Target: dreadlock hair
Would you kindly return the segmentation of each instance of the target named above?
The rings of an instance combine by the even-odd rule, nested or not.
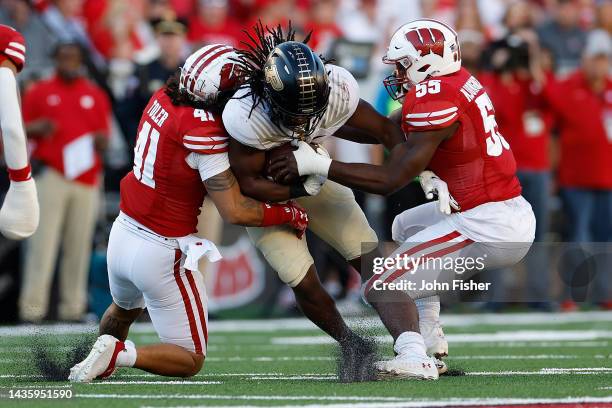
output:
[[[280,44],[290,41],[295,41],[296,29],[295,31],[290,20],[285,32],[280,24],[273,28],[265,27],[260,20],[253,28],[253,32],[243,30],[249,41],[241,41],[241,43],[246,49],[237,50],[238,58],[235,62],[239,65],[243,76],[243,84],[241,87],[249,87],[249,92],[239,98],[253,97],[253,104],[249,116],[264,99],[265,74],[264,67],[269,54]],[[312,30],[306,36],[301,43],[306,44],[311,40]],[[321,60],[326,64],[332,61],[320,55]]]

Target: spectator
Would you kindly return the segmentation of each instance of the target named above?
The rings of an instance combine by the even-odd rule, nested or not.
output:
[[[159,20],[174,19],[178,16],[182,16],[179,18],[189,18],[187,17],[183,17],[184,14],[180,13],[174,9],[172,7],[170,0],[149,0],[147,4],[146,11],[146,18],[149,22],[153,22]],[[187,13],[188,16],[191,13]]]
[[[470,72],[473,76],[479,77],[481,66],[481,60],[483,51],[486,44],[484,36],[480,31],[468,29],[458,32],[462,56],[462,66]]]
[[[603,30],[596,30],[590,34],[583,56],[581,68],[567,79],[559,83],[550,82],[546,88],[548,100],[555,112],[560,133],[560,144],[559,183],[566,220],[568,225],[567,239],[572,242],[612,242],[612,79],[610,75],[610,60],[612,56],[612,41],[609,34]],[[609,300],[608,284],[604,276],[600,272],[597,286],[600,301]],[[562,305],[567,309],[572,308],[572,303],[567,301]],[[612,270],[612,266],[608,266],[608,271]]]
[[[552,51],[557,65],[558,73],[562,74],[566,74],[577,68],[580,63],[581,54],[586,42],[586,32],[579,27],[580,19],[580,8],[575,0],[558,0],[558,5],[554,10],[554,16],[552,21],[546,23],[539,28],[539,35],[542,46]]]
[[[551,189],[551,180],[549,156],[550,142],[553,120],[551,113],[546,108],[543,99],[539,94],[541,87],[538,81],[542,76],[536,66],[539,53],[536,34],[531,29],[529,4],[522,1],[514,3],[508,8],[505,19],[507,35],[505,39],[494,43],[492,57],[493,72],[481,75],[481,79],[495,107],[496,118],[500,132],[511,145],[517,164],[517,174],[523,188],[523,196],[532,206],[536,219],[535,242],[542,242],[549,229],[549,212]],[[526,285],[526,298],[532,307],[549,309],[549,292],[550,283],[547,250],[542,246],[536,245],[525,260],[527,268]]]
[[[19,77],[21,81],[25,81],[39,78],[52,68],[52,62],[49,53],[50,46],[54,44],[54,37],[46,27],[40,18],[31,8],[27,0],[5,0],[0,3],[5,8],[0,8],[0,24],[8,25],[13,27],[23,35],[27,44],[27,64]]]
[[[309,21],[305,27],[305,32],[312,32],[312,36],[309,45],[315,50],[320,53],[327,54],[331,48],[335,40],[341,37],[342,33],[335,21],[338,9],[339,0],[314,0],[311,8]]]
[[[185,34],[187,26],[180,20],[161,20],[154,22],[153,26],[156,33],[156,39],[160,52],[159,57],[148,64],[136,66],[134,76],[128,82],[129,89],[124,93],[126,97],[118,99],[115,106],[118,121],[121,125],[122,131],[125,136],[129,151],[134,150],[135,136],[141,114],[152,94],[162,87],[166,81],[181,65],[184,60],[187,46]]]
[[[53,34],[60,42],[74,42],[79,44],[86,49],[94,64],[97,69],[103,69],[105,65],[104,59],[95,49],[82,22],[80,15],[83,7],[83,0],[57,0],[45,9],[42,15],[42,19]]]
[[[612,0],[607,0],[602,2],[599,6],[597,14],[597,19],[598,27],[602,28],[608,32],[608,34],[612,35]]]
[[[153,34],[148,23],[145,18],[145,0],[132,0],[128,2],[121,0],[87,0],[83,12],[87,22],[88,34],[97,51],[103,55],[106,60],[117,59],[131,59],[142,63],[151,60],[157,50],[154,46]]]
[[[230,45],[238,48],[243,37],[241,25],[231,16],[228,0],[199,0],[198,12],[189,22],[189,28],[188,37],[189,41],[198,47],[208,44],[219,43]]]
[[[85,312],[88,269],[94,229],[99,202],[99,188],[101,165],[101,154],[107,146],[110,110],[109,102],[102,90],[83,76],[82,49],[76,43],[60,43],[55,52],[56,74],[51,78],[36,84],[24,95],[23,110],[27,133],[35,143],[33,158],[42,168],[36,177],[41,213],[40,227],[28,243],[20,301],[20,320],[38,322],[46,317],[55,264],[61,245],[59,319],[66,321],[79,321]]]
[[[378,2],[381,0],[358,0],[353,4],[345,0],[338,16],[338,24],[344,36],[347,40],[356,42],[379,43],[384,36],[383,27],[378,26]]]
[[[190,16],[195,12],[197,0],[161,0],[165,2],[169,2],[172,8],[176,14],[178,18],[186,19]]]

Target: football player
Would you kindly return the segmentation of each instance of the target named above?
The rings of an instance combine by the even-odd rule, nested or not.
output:
[[[378,238],[357,203],[351,190],[335,182],[310,177],[304,181],[287,180],[284,186],[266,178],[267,152],[293,141],[319,142],[326,136],[334,135],[363,143],[381,143],[391,149],[405,140],[400,127],[378,113],[367,103],[359,98],[358,83],[346,69],[325,62],[304,43],[294,41],[293,31],[284,34],[280,27],[273,30],[258,25],[249,51],[242,53],[243,63],[247,84],[236,92],[223,111],[223,121],[230,135],[230,161],[244,193],[259,200],[280,201],[294,199],[308,211],[310,219],[309,229],[332,246],[368,280],[373,270],[366,266],[377,253]],[[347,361],[355,360],[350,354],[368,349],[363,344],[347,326],[338,312],[332,299],[322,287],[305,241],[296,239],[285,227],[247,228],[250,238],[282,280],[293,289],[298,304],[306,316],[337,341],[348,356]],[[368,299],[394,338],[411,329],[407,314],[414,313],[412,321],[418,322],[415,310],[408,310],[406,306],[410,300],[404,293],[387,291],[381,296]],[[438,376],[433,359],[418,356],[407,363],[419,367],[425,365],[431,368],[428,373],[418,372],[417,376]],[[341,380],[361,380],[357,378],[343,378],[345,371],[340,369]]]
[[[237,56],[233,48],[218,43],[201,48],[190,56],[181,70],[151,97],[139,124],[133,168],[121,181],[120,213],[111,230],[108,248],[108,275],[113,302],[102,317],[99,329],[100,335],[88,356],[71,370],[69,379],[78,383],[111,376],[116,367],[134,367],[159,375],[187,377],[199,372],[204,362],[208,337],[207,324],[207,299],[202,274],[197,272],[198,260],[205,256],[211,261],[219,260],[220,255],[213,242],[195,237],[198,213],[206,195],[212,200],[225,220],[235,224],[259,227],[287,224],[290,232],[300,238],[308,224],[305,211],[291,202],[284,204],[265,204],[243,196],[230,167],[227,151],[229,137],[224,128],[217,108],[223,105],[235,90],[239,76],[233,60]],[[132,342],[126,340],[130,326],[146,307],[161,343],[136,348]]]
[[[290,155],[276,157],[269,170],[280,181],[300,175],[319,175],[347,186],[376,194],[390,194],[408,183],[425,169],[432,170],[444,179],[461,209],[448,216],[437,210],[432,202],[401,213],[394,221],[393,238],[405,242],[391,257],[399,256],[425,260],[436,259],[482,258],[487,269],[510,266],[520,261],[528,251],[534,239],[535,219],[530,205],[521,195],[521,186],[516,176],[516,165],[510,146],[499,132],[491,100],[477,79],[461,66],[461,54],[456,32],[443,23],[432,20],[422,19],[403,25],[392,37],[384,62],[395,66],[395,73],[383,82],[395,99],[403,100],[403,109],[394,115],[406,134],[406,141],[393,149],[386,163],[382,166],[342,163],[317,154],[308,144],[300,142],[299,149]],[[416,290],[406,290],[412,299],[424,301],[419,307],[422,334],[437,340],[427,347],[417,329],[401,333],[395,344],[396,358],[377,365],[382,373],[404,377],[415,376],[406,363],[416,355],[426,356],[426,349],[439,356],[446,356],[448,346],[439,325],[439,301],[437,290],[421,289],[421,283],[465,277],[454,270],[446,271],[434,262],[437,267],[391,267],[370,279],[364,286],[366,296],[384,284],[414,280]],[[414,312],[406,317],[413,319]]]
[[[26,51],[25,42],[21,34],[11,27],[4,25],[0,25],[0,122],[5,161],[7,166],[10,180],[10,186],[0,211],[0,232],[8,238],[17,240],[29,237],[36,231],[39,221],[39,208],[35,183],[32,177],[27,153],[25,132],[23,127],[18,88],[16,76],[23,68],[25,64]]]

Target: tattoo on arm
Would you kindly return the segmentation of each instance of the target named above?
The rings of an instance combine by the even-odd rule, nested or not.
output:
[[[237,182],[237,181],[232,171],[228,169],[225,171],[204,181],[204,186],[205,184],[207,190],[212,191],[222,191],[231,189]]]
[[[263,210],[261,202],[255,200],[248,197],[243,196],[240,205],[243,211],[252,213],[254,219],[258,221],[255,225],[259,224],[259,221],[263,220]]]

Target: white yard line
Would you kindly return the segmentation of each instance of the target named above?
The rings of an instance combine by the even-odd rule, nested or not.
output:
[[[450,356],[444,358],[444,359],[455,360],[548,360],[571,359],[575,359],[582,358],[583,356],[571,355],[548,355],[544,354],[540,355],[461,355],[455,356],[451,354]],[[584,356],[588,358],[606,358],[605,356],[601,356]]]
[[[491,313],[479,314],[443,315],[442,320],[443,325],[447,327],[462,327],[478,325],[543,325],[590,322],[612,322],[612,313],[607,312],[591,311],[560,314],[554,313],[532,313],[498,314]],[[302,318],[292,319],[256,320],[241,320],[211,321],[209,327],[210,333],[230,332],[272,332],[280,330],[317,330],[316,326],[306,319]],[[96,333],[97,326],[89,324],[60,324],[48,326],[24,325],[20,326],[0,327],[0,336],[12,337],[46,333],[67,334]],[[350,324],[369,328],[382,327],[380,319],[368,316],[370,317],[348,319]],[[154,332],[152,325],[148,323],[135,323],[129,331],[133,334],[150,334]]]
[[[612,331],[600,330],[549,330],[545,331],[531,330],[519,330],[517,331],[500,331],[491,333],[461,334],[448,334],[445,336],[449,343],[478,343],[524,341],[536,341],[540,342],[548,340],[553,341],[571,341],[605,339],[612,338]],[[273,337],[270,343],[281,345],[314,345],[333,344],[334,340],[327,336],[322,335],[312,336]],[[383,343],[390,343],[394,340],[388,335],[375,336],[375,341]]]
[[[466,372],[466,375],[471,376],[501,376],[524,375],[566,375],[570,374],[575,375],[596,375],[612,373],[612,368],[608,367],[590,367],[588,368],[545,368],[535,371],[497,371],[475,372]]]
[[[416,399],[388,397],[314,396],[272,395],[209,395],[205,394],[197,395],[187,395],[171,394],[157,395],[135,394],[83,394],[79,393],[74,396],[80,398],[103,399],[141,399],[148,400],[171,399],[184,400],[217,400],[264,401],[268,400],[281,401],[334,401],[350,403],[351,404],[335,404],[325,405],[326,407],[341,408],[398,407],[432,407],[455,406],[477,406],[535,404],[582,403],[605,403],[612,402],[612,397],[579,397],[557,398],[458,398],[432,400],[434,399]],[[321,407],[320,403],[310,405],[285,405],[285,407]],[[359,402],[372,402],[367,405]]]
[[[320,376],[309,376],[297,375],[295,376],[272,376],[266,377],[262,376],[250,377],[246,377],[247,380],[256,381],[268,380],[277,381],[298,381],[302,380],[317,381],[323,381],[336,380],[338,379],[337,375],[324,376],[318,375]]]
[[[528,341],[499,341],[501,342],[481,343],[464,343],[460,346],[464,348],[474,347],[475,348],[490,347],[523,348],[527,347],[548,348],[555,347],[578,348],[594,348],[598,347],[606,349],[609,346],[610,342],[606,341]]]
[[[163,385],[215,385],[219,385],[224,383],[221,381],[192,381],[188,380],[182,381],[178,380],[160,381],[126,381],[112,380],[108,381],[98,381],[89,383],[88,385]]]
[[[612,367],[579,367],[577,368],[543,368],[539,370],[531,371],[487,371],[465,372],[469,376],[504,376],[521,375],[525,376],[534,375],[586,375],[607,374],[612,373]],[[336,373],[308,373],[293,375],[288,375],[276,372],[256,373],[251,372],[249,373],[211,373],[199,374],[194,377],[201,378],[230,377],[243,377],[249,380],[322,380],[337,379]],[[177,380],[162,381],[154,380],[150,381],[140,380],[106,380],[89,383],[92,385],[126,385],[161,384],[195,385],[206,384],[214,385],[224,383],[221,381],[191,381],[187,380],[183,381]],[[151,374],[143,373],[141,374],[120,374],[115,378],[164,378]],[[1,375],[0,378],[39,379],[43,377],[39,375],[10,375]]]
[[[351,403],[330,404],[284,405],[276,405],[267,407],[282,408],[321,408],[322,406],[326,408],[407,408],[430,407],[479,406],[514,405],[558,404],[604,403],[612,401],[612,398],[602,397],[603,398],[592,397],[576,398],[573,397],[569,398],[551,399],[507,398],[483,399],[458,399],[433,401],[429,400],[407,400],[403,402]],[[162,407],[165,408],[235,408],[235,405],[181,405],[179,406]],[[241,408],[265,408],[264,406],[258,405],[241,405]],[[140,408],[163,408],[159,406],[143,406]]]
[[[187,394],[183,395],[177,394],[89,394],[78,393],[74,396],[80,398],[105,399],[183,399],[196,400],[200,399],[205,400],[240,400],[245,401],[252,400],[256,401],[265,400],[283,401],[287,400],[292,401],[306,401],[310,400],[317,401],[379,401],[383,402],[412,401],[411,399],[383,396],[378,397],[366,396],[332,396],[308,395],[304,396],[288,395],[227,395],[221,394],[217,395],[211,394]]]

